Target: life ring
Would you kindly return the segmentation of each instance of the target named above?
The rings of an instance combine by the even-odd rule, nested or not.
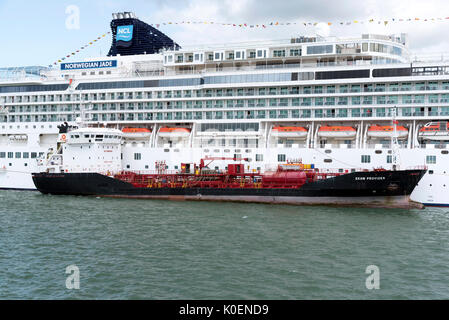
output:
[[[66,141],[66,137],[67,138],[65,134],[63,134],[62,133],[61,140]]]

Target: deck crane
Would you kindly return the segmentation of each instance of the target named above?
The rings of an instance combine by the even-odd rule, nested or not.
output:
[[[203,159],[201,159],[199,169],[200,167],[200,170],[207,167],[214,161],[226,160],[237,161],[244,161],[249,162],[249,158],[245,158],[227,157],[209,157],[207,156]],[[205,165],[205,161],[210,161],[206,164]]]

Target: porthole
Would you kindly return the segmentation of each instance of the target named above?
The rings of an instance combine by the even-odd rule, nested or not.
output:
[[[328,154],[332,153],[332,150],[328,149],[324,151],[326,152],[324,153]]]
[[[378,154],[382,154],[382,150],[375,150],[375,153]]]

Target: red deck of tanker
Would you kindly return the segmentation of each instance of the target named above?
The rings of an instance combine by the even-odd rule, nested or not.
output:
[[[278,167],[277,171],[264,173],[256,172],[249,173],[245,171],[243,164],[229,164],[226,171],[220,171],[206,170],[203,161],[199,167],[195,167],[192,172],[187,172],[183,163],[180,173],[166,173],[164,169],[156,173],[147,174],[132,172],[125,172],[115,175],[114,178],[130,183],[137,188],[242,188],[262,188],[291,189],[300,188],[307,183],[322,179],[326,179],[348,173],[321,173],[314,169],[299,169],[300,164],[292,164]]]

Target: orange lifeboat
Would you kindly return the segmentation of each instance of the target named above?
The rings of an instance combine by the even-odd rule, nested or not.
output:
[[[318,136],[324,138],[344,139],[348,139],[355,138],[356,136],[356,129],[352,127],[348,126],[322,126],[318,131]]]
[[[148,138],[150,137],[152,132],[150,129],[144,128],[124,128],[122,129],[123,137],[126,138],[138,139],[141,138]]]
[[[419,137],[424,139],[431,140],[435,140],[439,141],[444,140],[449,140],[449,127],[448,125],[449,123],[445,121],[440,121],[442,122],[432,122],[428,123],[422,127],[419,131]]]
[[[394,130],[394,126],[390,125],[384,126],[377,125],[374,125],[370,126],[367,133],[369,137],[376,138],[390,138],[393,136]],[[404,138],[408,136],[408,129],[403,126],[396,125],[396,129],[397,137],[400,138]]]
[[[190,136],[191,131],[192,130],[188,128],[174,127],[162,127],[159,131],[159,136],[163,138],[185,138]]]
[[[286,138],[306,138],[308,133],[308,130],[302,127],[290,126],[284,126],[286,127],[280,126],[276,126],[272,128],[272,133],[271,133],[273,137]]]

